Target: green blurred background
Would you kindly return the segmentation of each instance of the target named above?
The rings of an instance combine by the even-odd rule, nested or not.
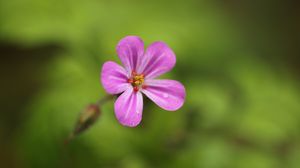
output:
[[[298,168],[300,164],[300,95],[299,80],[300,68],[299,33],[300,27],[299,20],[300,12],[296,1],[270,0],[161,0],[157,1],[125,0],[120,1],[106,0],[0,0],[0,52],[1,56],[0,71],[1,76],[0,161],[0,168],[77,168],[100,167],[135,168],[169,167],[216,168]],[[144,40],[146,45],[158,40],[166,42],[177,54],[177,63],[175,68],[163,77],[179,80],[185,85],[187,93],[185,105],[176,112],[168,112],[161,109],[149,100],[145,100],[143,119],[141,125],[136,128],[122,127],[115,118],[112,101],[102,107],[102,114],[97,123],[88,130],[65,146],[63,142],[73,128],[79,113],[87,104],[94,102],[105,94],[99,80],[101,66],[107,60],[119,61],[115,49],[117,42],[127,35],[138,35]]]

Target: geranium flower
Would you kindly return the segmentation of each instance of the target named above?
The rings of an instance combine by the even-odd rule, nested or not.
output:
[[[104,88],[108,93],[114,95],[121,94],[117,99],[114,105],[114,108],[116,117],[121,124],[125,126],[134,127],[140,123],[142,118],[143,104],[143,97],[142,93],[145,95],[160,107],[169,111],[174,111],[180,108],[183,104],[185,100],[185,95],[186,95],[184,86],[179,82],[174,80],[156,79],[155,78],[171,70],[174,66],[176,62],[176,57],[173,51],[163,42],[155,42],[150,45],[144,53],[144,43],[138,36],[127,36],[119,41],[116,49],[119,58],[124,66],[124,68],[113,61],[108,61],[103,64],[101,75],[101,81]]]

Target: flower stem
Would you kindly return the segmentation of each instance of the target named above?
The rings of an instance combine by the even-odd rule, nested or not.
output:
[[[102,105],[108,101],[113,99],[115,96],[113,95],[107,95],[103,97],[96,102],[95,105],[98,105],[98,107],[102,107],[100,106]]]

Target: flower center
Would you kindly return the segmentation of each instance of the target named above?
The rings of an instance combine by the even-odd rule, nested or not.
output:
[[[134,91],[138,91],[142,85],[144,81],[144,74],[138,74],[134,71],[132,71],[131,76],[128,80],[128,83],[131,83],[132,87],[133,85]]]

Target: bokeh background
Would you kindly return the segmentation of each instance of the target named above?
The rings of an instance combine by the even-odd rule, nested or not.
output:
[[[1,80],[0,84],[1,98],[0,137],[0,168],[78,168],[101,167],[134,168],[170,167],[221,168],[298,168],[300,164],[300,100],[299,83],[300,65],[299,34],[300,26],[299,21],[300,11],[296,1],[270,0],[154,0],[148,1],[132,0],[0,0],[0,51],[1,57],[0,68]],[[176,112],[168,112],[161,109],[146,98],[142,124],[135,128],[127,128],[120,125],[115,118],[112,101],[102,107],[102,114],[96,124],[65,146],[64,140],[72,130],[80,111],[87,105],[96,101],[105,94],[99,80],[101,66],[107,60],[119,61],[115,49],[117,42],[127,35],[138,35],[144,40],[146,45],[159,40],[166,42],[177,54],[177,63],[175,68],[163,77],[179,80],[185,85],[187,92],[185,105]]]

